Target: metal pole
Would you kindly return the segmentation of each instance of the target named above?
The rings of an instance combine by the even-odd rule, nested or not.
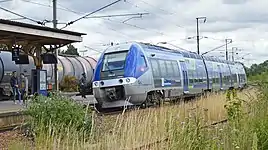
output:
[[[196,18],[197,22],[197,53],[199,54],[200,53],[199,50],[199,28],[198,19],[200,18]]]
[[[199,40],[199,19],[204,19],[204,24],[206,21],[206,17],[198,17],[196,18],[197,24],[197,53],[199,54],[200,53],[199,42],[200,38]]]
[[[232,60],[234,63],[234,48],[232,48]]]
[[[56,0],[53,0],[53,28],[57,28],[57,13]],[[59,90],[58,81],[58,73],[57,62],[54,66],[54,74],[55,86],[55,90],[57,91]],[[56,48],[55,53],[56,60],[58,60],[58,51]]]
[[[228,50],[227,43],[227,39],[225,39],[226,45],[226,60],[228,60]]]

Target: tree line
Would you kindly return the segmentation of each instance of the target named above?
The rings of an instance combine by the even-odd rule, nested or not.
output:
[[[258,75],[264,73],[268,71],[268,60],[264,61],[264,62],[259,64],[255,64],[251,65],[251,67],[247,68],[249,67],[245,67],[247,75],[249,76],[253,76]]]

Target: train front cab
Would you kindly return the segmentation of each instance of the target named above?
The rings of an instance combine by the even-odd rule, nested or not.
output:
[[[242,63],[237,62],[235,63],[237,71],[238,86],[239,89],[243,89],[245,87],[247,83],[247,79],[245,69]]]
[[[127,105],[133,105],[140,104],[146,99],[147,93],[146,93],[152,84],[148,63],[146,58],[141,47],[137,44],[133,44],[128,47],[124,49],[120,48],[120,50],[114,50],[112,49],[103,53],[98,61],[94,75],[93,86],[93,94],[99,105],[103,108],[121,107]],[[128,102],[125,101],[128,100]]]

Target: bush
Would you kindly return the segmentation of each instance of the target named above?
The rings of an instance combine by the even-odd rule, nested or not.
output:
[[[61,133],[65,133],[70,131],[70,128],[73,132],[77,131],[83,135],[89,135],[92,127],[91,111],[87,109],[83,108],[83,106],[67,98],[60,96],[56,95],[49,98],[47,97],[38,96],[30,100],[29,105],[25,113],[30,116],[29,124],[31,129],[32,133],[36,136],[46,133],[50,134]]]
[[[64,76],[64,77],[59,86],[60,86],[61,91],[68,92],[77,92],[78,90],[78,81],[75,76],[71,76],[67,75],[68,76]]]

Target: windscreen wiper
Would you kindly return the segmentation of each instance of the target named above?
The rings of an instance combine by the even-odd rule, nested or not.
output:
[[[108,67],[108,63],[109,62],[105,63],[105,65],[110,73],[113,74],[114,74],[111,70],[109,66]]]

